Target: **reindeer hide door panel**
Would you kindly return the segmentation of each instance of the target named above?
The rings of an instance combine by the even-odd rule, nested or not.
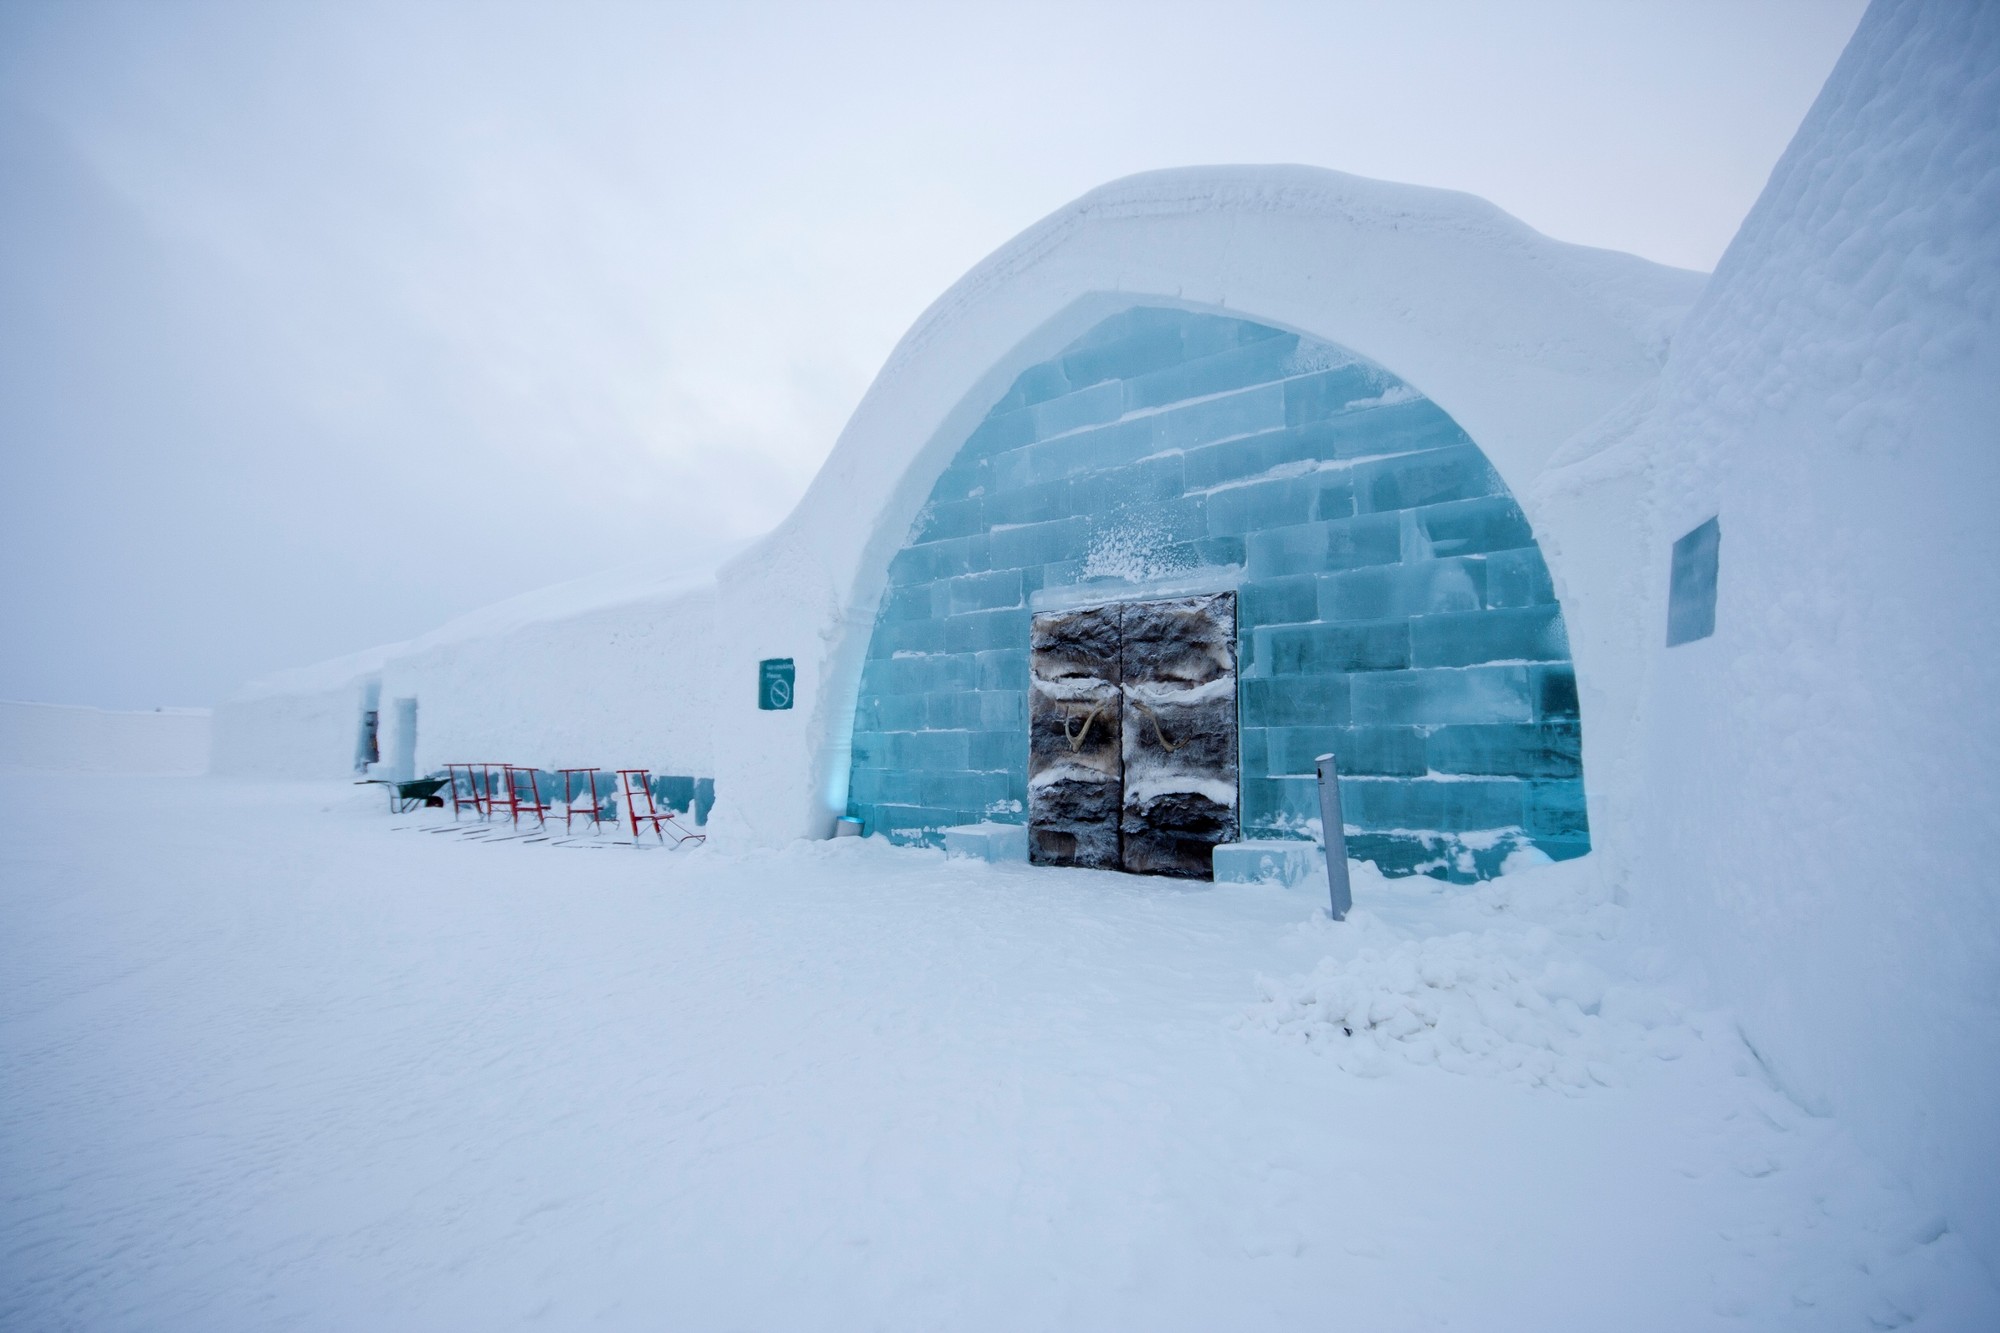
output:
[[[1119,869],[1122,794],[1121,701],[1119,686],[1119,609],[1117,605],[1034,615],[1031,631],[1029,808],[1030,859],[1037,864]]]
[[[1127,872],[1211,879],[1213,846],[1237,839],[1238,737],[1235,595],[1225,594],[1124,605],[1121,621],[1121,691],[1124,707],[1123,745],[1122,860]]]
[[[1038,864],[1081,866],[1209,879],[1212,846],[1237,837],[1237,721],[1234,593],[1150,602],[1132,602],[1038,614],[1032,621],[1029,795],[1030,856]]]

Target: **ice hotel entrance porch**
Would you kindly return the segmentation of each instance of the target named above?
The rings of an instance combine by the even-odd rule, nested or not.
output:
[[[1561,608],[1530,524],[1481,450],[1445,412],[1394,374],[1342,348],[1247,320],[1148,306],[1117,313],[1017,378],[945,466],[890,570],[859,680],[848,811],[896,840],[938,842],[945,827],[984,820],[1029,824],[1043,859],[1109,863],[1081,832],[1067,857],[1031,797],[1042,724],[1031,718],[1038,605],[1109,606],[1175,583],[1234,588],[1239,752],[1202,782],[1234,781],[1237,831],[1247,837],[1310,837],[1317,817],[1312,759],[1327,750],[1340,754],[1351,851],[1391,872],[1480,879],[1522,847],[1561,859],[1588,849],[1577,697]]]

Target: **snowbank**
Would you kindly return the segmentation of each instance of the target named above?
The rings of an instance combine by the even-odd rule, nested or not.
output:
[[[209,769],[211,710],[179,708],[147,711],[116,711],[88,707],[0,700],[0,768],[55,772],[148,775],[198,775]]]

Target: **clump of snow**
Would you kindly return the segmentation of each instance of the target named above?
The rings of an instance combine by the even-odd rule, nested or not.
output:
[[[1312,974],[1291,983],[1260,979],[1266,1002],[1257,1016],[1272,1032],[1329,1048],[1346,1070],[1377,1075],[1394,1056],[1463,1074],[1494,1074],[1572,1092],[1615,1082],[1614,1064],[1623,1038],[1600,1014],[1605,983],[1593,969],[1534,958],[1529,950],[1493,949],[1491,940],[1463,932],[1443,938],[1401,942],[1386,949],[1368,949],[1348,961],[1324,960]]]
[[[1376,372],[1377,368],[1347,349],[1310,338],[1301,338],[1290,357],[1285,362],[1283,373],[1288,376],[1298,376],[1358,365],[1368,372]]]
[[[1309,973],[1286,979],[1259,977],[1262,1001],[1247,1012],[1250,1024],[1327,1054],[1346,1072],[1378,1078],[1399,1063],[1431,1065],[1455,1074],[1499,1078],[1574,1094],[1623,1083],[1621,1068],[1635,1059],[1677,1058],[1695,1036],[1674,1006],[1578,956],[1578,944],[1618,930],[1623,913],[1595,899],[1587,865],[1518,866],[1510,883],[1491,882],[1457,904],[1384,878],[1371,864],[1350,867],[1358,905],[1327,941],[1337,947]],[[1406,918],[1413,907],[1421,913],[1415,926]]]
[[[1096,536],[1086,553],[1082,574],[1085,579],[1116,579],[1136,583],[1163,578],[1195,568],[1195,562],[1190,558],[1170,551],[1175,541],[1164,525],[1157,518],[1133,516],[1115,523]]]
[[[1516,875],[1552,863],[1552,859],[1544,851],[1530,843],[1525,842],[1516,846],[1503,858],[1500,869],[1501,876]]]
[[[1237,785],[1232,781],[1200,777],[1168,768],[1147,770],[1129,761],[1124,789],[1128,807],[1171,795],[1196,794],[1223,808],[1233,809],[1237,802]]]
[[[1390,406],[1402,403],[1415,401],[1421,397],[1415,388],[1405,383],[1398,383],[1371,397],[1351,400],[1345,406],[1350,411]]]

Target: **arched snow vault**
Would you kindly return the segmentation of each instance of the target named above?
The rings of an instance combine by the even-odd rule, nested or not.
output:
[[[827,834],[850,805],[859,704],[878,619],[892,594],[891,567],[956,456],[1025,371],[1054,359],[1109,320],[1141,307],[1258,325],[1396,376],[1462,432],[1525,513],[1562,603],[1564,635],[1577,663],[1593,804],[1624,789],[1639,655],[1624,566],[1598,555],[1625,538],[1635,497],[1617,482],[1545,493],[1559,450],[1589,424],[1621,409],[1654,380],[1673,328],[1702,279],[1629,257],[1553,242],[1475,198],[1299,167],[1193,168],[1116,181],[1059,210],[975,266],[915,323],[884,364],[801,503],[778,529],[718,571],[717,606],[717,822],[722,836],[767,843]],[[796,662],[795,707],[779,712],[756,708],[757,664],[771,658]],[[1479,852],[1466,841],[1403,859],[1452,874],[1480,873]],[[1463,811],[1443,811],[1415,829],[1471,832],[1487,823]],[[1586,837],[1580,810],[1570,829],[1537,836],[1559,854]]]
[[[1522,846],[1561,859],[1587,850],[1577,695],[1561,610],[1531,527],[1488,458],[1447,413],[1395,375],[1342,348],[1243,319],[1141,306],[1106,318],[1056,355],[1025,369],[955,452],[893,560],[858,686],[849,788],[850,813],[898,840],[938,842],[942,828],[980,820],[1020,824],[1027,811],[1029,626],[1035,608],[1218,586],[1237,592],[1241,829],[1249,837],[1304,836],[1318,816],[1313,757],[1338,753],[1353,851],[1391,871],[1464,879],[1487,876]]]

